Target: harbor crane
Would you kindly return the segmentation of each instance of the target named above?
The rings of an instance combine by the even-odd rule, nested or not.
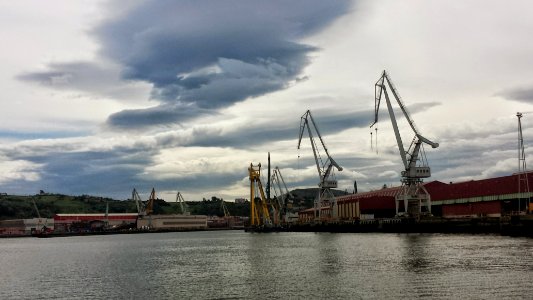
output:
[[[274,193],[277,201],[277,206],[280,207],[281,220],[286,223],[288,222],[287,217],[288,209],[292,202],[293,197],[290,193],[286,185],[280,170],[277,166],[276,166],[271,177],[272,184]]]
[[[139,195],[135,188],[134,188],[132,192],[132,199],[135,203],[136,204],[137,212],[139,216],[143,216],[146,215],[145,205],[143,204],[142,200]]]
[[[300,149],[302,137],[306,128],[308,133],[312,148],[319,177],[319,189],[314,204],[315,214],[315,218],[320,220],[330,218],[335,218],[336,200],[331,190],[332,189],[337,187],[337,181],[334,176],[334,167],[339,171],[343,170],[330,155],[309,109],[301,118],[299,138],[297,148]],[[313,128],[325,154],[324,161],[320,153],[319,146],[313,134]],[[329,212],[322,216],[322,208],[329,208]]]
[[[250,200],[251,204],[250,209],[250,225],[253,227],[272,227],[272,220],[271,220],[268,208],[267,199],[264,192],[260,177],[260,172],[261,166],[260,162],[256,167],[251,163],[248,169],[249,173],[250,187]]]
[[[440,144],[431,141],[421,135],[402,100],[385,69],[375,85],[375,119],[370,128],[377,124],[380,104],[383,95],[384,95],[401,157],[405,169],[401,172],[402,180],[401,178],[402,185],[400,191],[396,196],[396,216],[407,215],[417,217],[422,213],[422,207],[426,206],[426,213],[431,213],[431,199],[429,194],[422,184],[424,178],[429,178],[431,175],[430,168],[423,148],[423,144],[427,144],[436,149]],[[387,90],[387,85],[396,100],[408,123],[415,135],[408,149],[405,150],[400,133],[392,105]],[[399,203],[403,203],[404,211],[399,213]]]
[[[46,231],[47,227],[47,219],[46,217],[44,222],[43,224],[42,218],[36,204],[34,197],[31,197],[31,198],[33,205],[38,217],[38,221],[36,230],[39,232]]]
[[[150,196],[146,203],[143,203],[138,193],[135,188],[134,188],[132,192],[132,200],[136,203],[137,211],[139,216],[144,216],[149,215],[153,213],[153,208],[155,200],[155,189],[153,188],[151,192]]]
[[[230,214],[228,209],[224,200],[221,200],[221,208],[223,212],[224,216],[224,217],[228,218],[226,217],[231,217],[231,214]]]
[[[188,207],[181,193],[180,194],[179,190],[176,196],[176,203],[177,203],[180,210],[181,214],[188,214]]]

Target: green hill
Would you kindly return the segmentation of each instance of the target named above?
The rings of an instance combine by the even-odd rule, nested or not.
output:
[[[106,213],[106,202],[109,207],[109,213],[133,213],[137,212],[136,204],[132,201],[98,197],[85,195],[79,196],[71,196],[59,194],[39,194],[31,196],[0,195],[0,220],[11,219],[19,219],[34,218],[38,216],[33,204],[33,198],[42,218],[52,218],[55,214],[92,213]],[[215,215],[222,216],[223,212],[221,208],[221,200],[213,196],[210,200],[196,201],[190,201],[186,202],[191,214],[206,215]],[[167,202],[161,199],[156,199],[154,205],[154,214],[170,214],[181,213],[176,202]],[[249,203],[238,204],[230,202],[226,202],[226,206],[232,216],[249,216]]]
[[[0,220],[11,219],[19,219],[34,218],[38,216],[33,204],[33,198],[42,218],[52,218],[55,214],[90,213],[105,213],[106,209],[106,202],[109,206],[109,213],[133,213],[137,212],[136,206],[134,202],[130,200],[118,200],[107,198],[86,195],[76,196],[71,196],[60,194],[53,194],[44,193],[30,196],[4,195],[0,195]],[[221,208],[221,199],[213,196],[211,199],[204,199],[201,201],[186,201],[190,214],[214,216],[212,215],[223,216],[223,212]],[[308,208],[312,207],[318,190],[317,188],[311,188],[307,189],[297,189],[290,192],[294,197],[294,205],[301,208]],[[181,212],[176,202],[166,202],[161,199],[156,199],[154,206],[154,214],[173,214]],[[249,202],[243,203],[226,202],[226,206],[232,216],[249,216]],[[337,190],[333,190],[335,196],[345,195],[347,193]]]

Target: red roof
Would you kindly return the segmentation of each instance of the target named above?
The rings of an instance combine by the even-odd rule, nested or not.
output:
[[[477,197],[497,195],[501,195],[518,193],[518,174],[513,174],[513,175],[501,177],[480,180],[446,184],[438,181],[434,181],[426,184],[425,186],[431,196],[432,201]],[[533,192],[533,174],[529,173],[527,174],[529,186]],[[526,191],[522,188],[522,192]]]

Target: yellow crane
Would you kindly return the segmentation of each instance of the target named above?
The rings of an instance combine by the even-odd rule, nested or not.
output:
[[[146,208],[145,209],[146,215],[151,215],[153,212],[154,203],[156,198],[155,195],[155,188],[153,188],[151,192],[150,196],[146,204]]]
[[[260,162],[256,167],[251,163],[248,169],[249,173],[250,185],[250,201],[251,205],[250,210],[250,225],[253,227],[264,226],[268,227],[272,226],[272,223],[268,209],[267,199],[264,192],[260,177],[260,172],[261,166]]]

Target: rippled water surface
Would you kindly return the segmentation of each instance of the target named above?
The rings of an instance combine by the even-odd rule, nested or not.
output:
[[[533,299],[533,239],[483,235],[286,233],[252,234],[239,231],[221,231],[51,238],[47,239],[28,238],[0,239],[0,299],[43,299],[47,298],[84,299],[293,299],[382,299],[386,298],[497,299]]]

